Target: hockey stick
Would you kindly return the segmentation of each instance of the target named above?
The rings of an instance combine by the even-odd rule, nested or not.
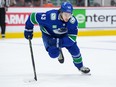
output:
[[[31,55],[32,62],[34,74],[34,78],[37,82],[37,77],[36,72],[34,59],[33,53],[31,40],[29,36],[29,43]]]
[[[64,63],[64,56],[62,50],[59,45],[60,41],[58,37],[56,43],[56,47],[60,50],[60,54],[58,60],[60,63]]]
[[[61,57],[58,58],[58,60],[60,63],[64,63],[64,56],[61,48],[59,48]]]

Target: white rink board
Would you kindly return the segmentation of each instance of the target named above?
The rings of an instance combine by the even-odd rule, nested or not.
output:
[[[86,23],[86,27],[83,29],[89,28],[94,30],[96,28],[101,28],[99,29],[103,30],[103,28],[112,29],[110,28],[115,28],[116,26],[116,10],[115,6],[114,8],[109,7],[108,9],[108,7],[104,8],[106,7],[101,8],[103,7],[97,8],[86,8],[82,7],[84,8],[78,7],[79,8],[75,7],[74,9],[85,9],[86,13],[86,15],[91,17],[93,19],[88,18],[88,21]],[[16,7],[17,8],[10,7],[12,8],[9,8],[6,16],[6,20],[7,28],[6,27],[7,32],[23,32],[24,28],[25,22],[27,19],[30,13],[35,12],[45,12],[52,9],[59,9],[59,7],[53,8],[36,8],[38,7],[33,8],[29,7],[31,8],[27,8],[21,7],[22,8]],[[35,25],[35,31],[40,31],[38,26],[37,28]],[[94,16],[95,15],[97,16]]]

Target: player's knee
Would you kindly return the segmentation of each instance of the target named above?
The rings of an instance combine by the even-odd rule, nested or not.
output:
[[[74,44],[70,47],[68,49],[72,56],[73,54],[75,56],[80,54],[80,50],[76,44],[77,43]]]
[[[48,47],[48,52],[50,57],[53,58],[57,58],[59,55],[59,49],[55,47],[50,47],[49,49]]]

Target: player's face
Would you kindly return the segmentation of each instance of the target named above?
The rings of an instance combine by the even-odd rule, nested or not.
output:
[[[63,20],[66,22],[68,22],[68,21],[72,15],[71,13],[63,12],[62,15]]]

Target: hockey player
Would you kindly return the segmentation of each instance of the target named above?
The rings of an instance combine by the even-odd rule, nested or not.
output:
[[[82,72],[83,73],[89,73],[90,71],[90,69],[86,67],[83,66],[82,58],[79,47],[77,46],[76,39],[78,32],[78,23],[76,19],[72,14],[73,10],[73,7],[71,3],[67,2],[63,2],[61,5],[61,8],[58,10],[50,10],[45,13],[31,13],[31,14],[28,18],[25,25],[24,35],[26,39],[32,39],[33,37],[33,30],[34,24],[39,24],[40,28],[40,29],[42,32],[42,37],[44,44],[46,50],[51,58],[58,58],[59,62],[62,63],[64,62],[64,60],[61,55],[62,53],[61,48],[65,47],[69,52],[71,55],[72,56],[74,65],[78,68],[78,70]]]

